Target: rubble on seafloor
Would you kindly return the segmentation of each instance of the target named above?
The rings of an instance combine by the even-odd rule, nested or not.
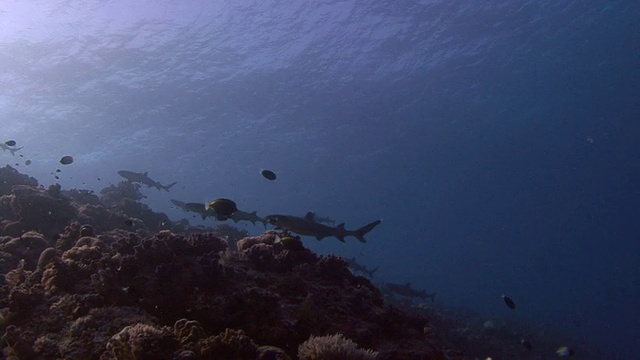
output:
[[[472,359],[449,343],[446,350],[437,326],[444,330],[444,319],[438,318],[436,327],[428,315],[404,311],[398,306],[386,304],[380,290],[366,278],[352,274],[341,257],[334,255],[319,256],[301,245],[278,242],[274,230],[252,238],[245,232],[227,225],[210,228],[192,227],[185,221],[174,222],[138,201],[142,198],[137,185],[125,182],[106,188],[98,195],[82,190],[62,190],[57,184],[45,189],[34,180],[8,167],[0,168],[0,272],[0,326],[3,356],[8,359],[392,359]]]

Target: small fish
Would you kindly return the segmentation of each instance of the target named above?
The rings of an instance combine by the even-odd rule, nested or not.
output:
[[[57,170],[54,172],[59,173],[62,171],[60,169],[55,169]]]
[[[59,179],[59,176],[55,175],[57,176],[54,176],[55,179]]]
[[[301,240],[299,236],[285,236],[283,237],[276,237],[276,239],[275,243],[281,243],[284,248],[288,250],[304,250],[304,247]]]
[[[524,348],[530,351],[531,349],[532,351],[532,346],[530,342],[529,341],[525,339],[521,339],[521,343]]]
[[[128,219],[124,221],[125,225],[130,227],[133,226],[133,221],[130,219]]]
[[[503,294],[502,296],[501,296],[506,304],[510,309],[515,310],[515,302],[510,298]]]
[[[16,145],[16,141],[14,140],[7,140],[9,141],[5,141],[5,144],[9,146],[14,146]]]
[[[566,346],[561,346],[556,352],[556,354],[560,357],[569,357],[575,354],[575,353],[570,347]]]
[[[207,204],[206,209],[208,210],[210,209],[215,212],[217,220],[222,221],[226,220],[238,210],[236,203],[231,200],[223,198],[219,198],[212,201]]]
[[[29,165],[33,162],[29,159],[25,161],[25,165]]]
[[[261,175],[265,178],[272,181],[275,180],[276,180],[277,176],[276,175],[273,171],[265,169],[264,169],[262,170],[261,171]]]
[[[66,155],[61,158],[59,162],[64,165],[68,165],[74,162],[74,158],[72,156]]]

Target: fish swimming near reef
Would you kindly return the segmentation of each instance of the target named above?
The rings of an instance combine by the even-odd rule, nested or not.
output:
[[[9,150],[12,156],[15,156],[15,153],[23,148],[24,147],[12,147],[7,145],[7,144],[0,142],[0,148],[2,148],[3,152],[7,150]]]
[[[369,269],[365,266],[357,262],[355,257],[350,258],[352,259],[343,258],[347,263],[348,267],[353,270],[364,274],[368,276],[370,278],[372,278],[374,273],[378,270],[378,267],[377,267],[373,269]]]
[[[430,298],[433,303],[437,292],[430,294],[425,291],[426,290],[419,291],[413,288],[412,287],[410,281],[405,284],[387,283],[382,286],[382,290],[386,290],[401,296],[412,298],[418,297],[424,299]]]
[[[224,221],[230,218],[234,213],[238,211],[236,203],[232,200],[225,198],[219,198],[205,204],[206,209],[214,212],[217,220]]]
[[[178,182],[174,182],[168,185],[164,185],[149,178],[147,172],[142,173],[138,173],[130,171],[125,170],[121,170],[116,173],[122,177],[131,182],[138,183],[145,185],[148,187],[154,187],[159,190],[164,190],[168,192],[170,188]]]
[[[172,198],[171,203],[185,211],[192,212],[199,214],[203,220],[208,217],[212,217],[217,218],[218,216],[213,208],[207,208],[206,204],[202,203],[188,203],[173,199]],[[257,215],[257,211],[250,212],[246,212],[241,210],[238,210],[226,218],[233,220],[236,223],[240,221],[248,221],[255,225],[256,222],[259,222],[266,226],[267,222],[265,219]]]
[[[514,301],[509,297],[503,294],[501,296],[505,303],[510,309],[515,310],[516,306]]]
[[[364,235],[372,230],[381,223],[381,220],[377,220],[358,229],[354,230],[346,230],[343,222],[334,228],[320,223],[315,220],[312,212],[308,212],[305,217],[300,217],[288,215],[269,215],[265,217],[265,220],[276,227],[290,231],[300,235],[310,236],[315,237],[318,241],[326,237],[336,237],[339,241],[344,242],[345,237],[350,236],[356,237],[361,242],[366,242]]]

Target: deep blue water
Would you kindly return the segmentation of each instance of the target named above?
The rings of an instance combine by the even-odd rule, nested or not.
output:
[[[368,242],[305,239],[309,247],[321,253],[335,252],[379,268],[374,281],[412,282],[416,287],[438,292],[437,303],[478,311],[489,318],[506,316],[560,329],[582,341],[574,347],[595,345],[627,360],[640,357],[640,266],[640,3],[636,1],[364,1],[63,1],[31,2],[4,0],[0,6],[0,137],[16,140],[24,157],[0,154],[0,165],[11,164],[46,185],[56,182],[52,174],[61,155],[74,154],[77,162],[63,168],[59,181],[63,186],[98,190],[119,180],[116,170],[146,171],[161,183],[178,182],[169,194],[149,188],[147,204],[176,220],[189,215],[170,207],[169,198],[204,202],[221,196],[233,198],[242,209],[302,215],[309,210],[346,222],[351,229],[382,217],[384,223],[367,236]],[[517,302],[518,310],[510,313],[499,297],[508,292]],[[280,178],[270,183],[259,175],[260,168],[274,169]],[[248,226],[249,232],[260,233],[263,228]]]

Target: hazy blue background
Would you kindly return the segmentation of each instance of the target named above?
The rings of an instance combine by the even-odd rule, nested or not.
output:
[[[24,144],[23,158],[0,154],[0,164],[14,164],[46,185],[56,182],[51,172],[61,167],[60,184],[97,190],[120,180],[116,170],[149,171],[150,176],[161,183],[179,182],[170,193],[145,188],[149,205],[177,220],[188,215],[170,207],[169,198],[202,202],[223,196],[235,199],[241,209],[301,215],[310,210],[346,222],[349,229],[383,217],[384,223],[367,236],[369,243],[306,240],[314,250],[356,257],[369,266],[380,266],[374,281],[412,282],[416,287],[438,292],[437,303],[470,308],[491,317],[506,316],[557,326],[583,340],[635,359],[640,353],[640,266],[640,1],[461,1],[373,1],[37,1],[3,0],[0,6],[0,138]],[[511,314],[499,297],[504,291],[514,298],[519,308]],[[270,183],[258,174],[261,167],[276,170],[280,179]],[[64,154],[74,155],[77,162],[65,168],[56,162]],[[254,234],[263,227],[247,227]]]

